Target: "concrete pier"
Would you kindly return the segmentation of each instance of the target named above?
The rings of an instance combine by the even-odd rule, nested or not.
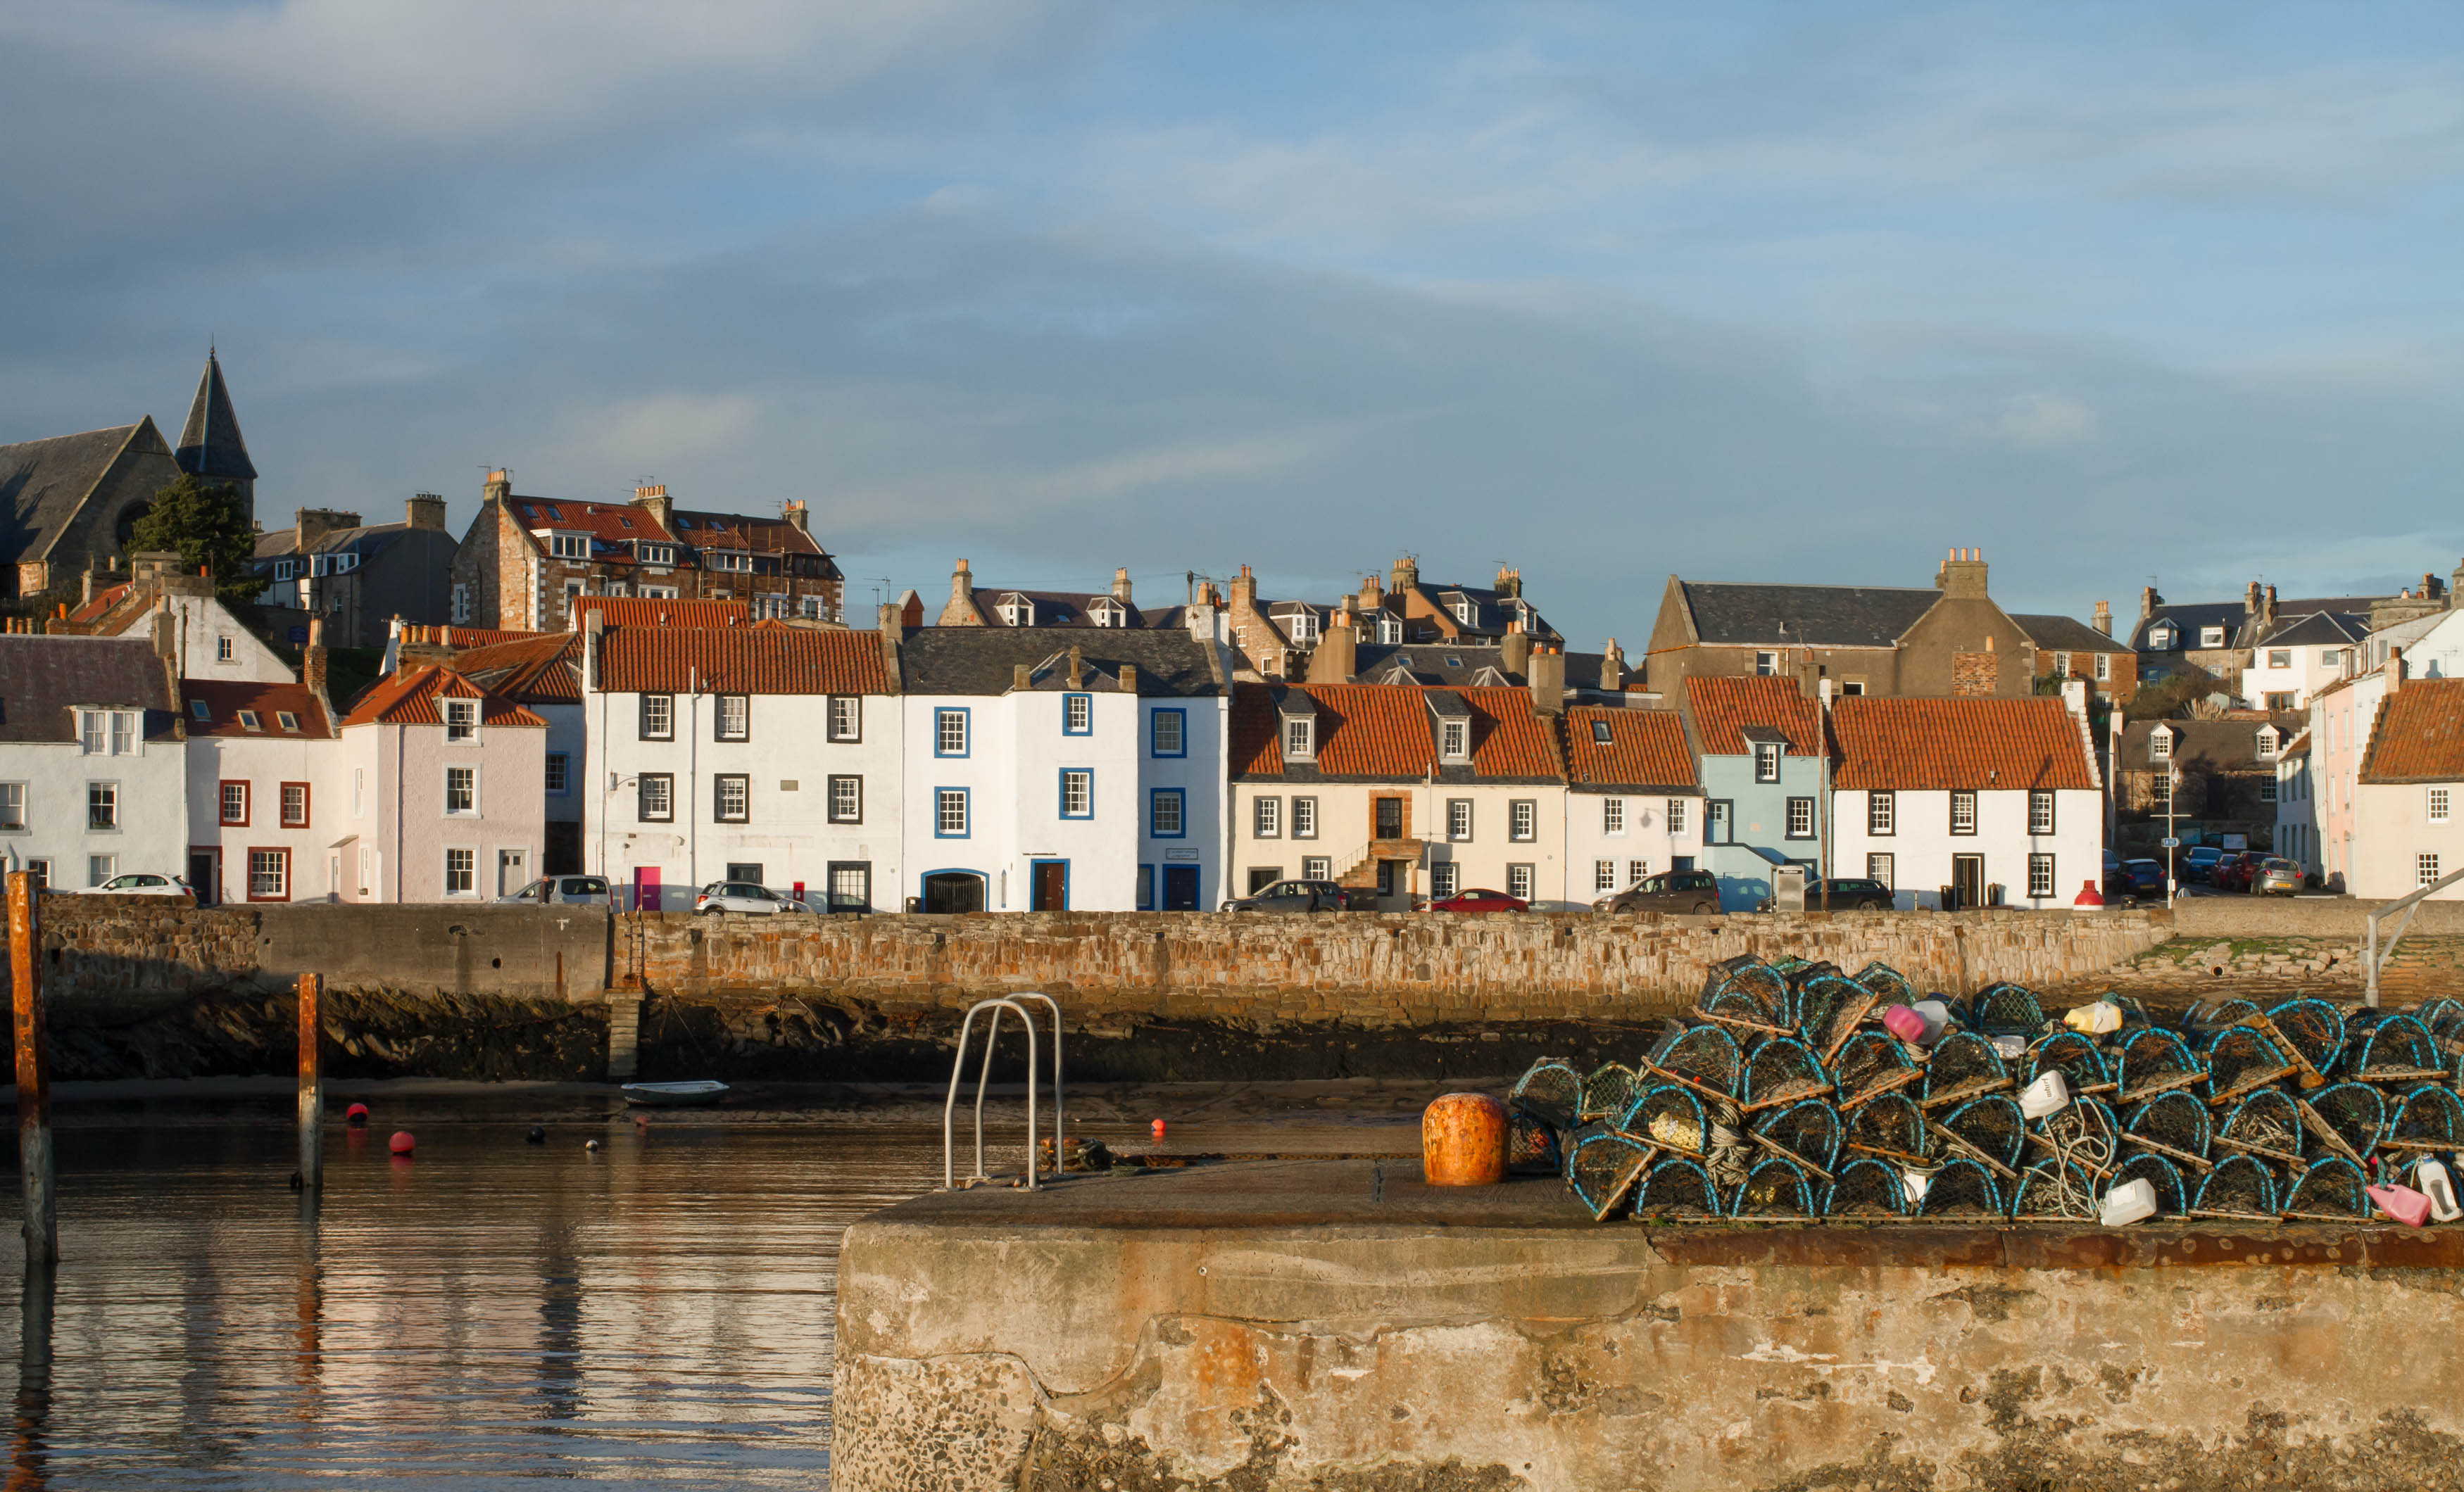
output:
[[[837,1492],[975,1492],[979,1489],[1498,1489],[2447,1487],[2464,1484],[2464,1366],[2455,1355],[2464,1228],[2202,1227],[1662,1226],[1591,1222],[1552,1178],[1460,1191],[1424,1187],[1414,1160],[1255,1161],[1153,1174],[1071,1177],[1038,1194],[988,1189],[918,1197],[851,1226],[841,1258],[831,1484]]]

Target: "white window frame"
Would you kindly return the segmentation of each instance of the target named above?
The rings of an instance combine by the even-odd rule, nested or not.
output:
[[[1317,801],[1313,796],[1297,796],[1291,800],[1288,828],[1290,837],[1297,840],[1316,839],[1318,830]]]
[[[2095,654],[2094,676],[2098,682],[2109,682],[2111,677],[2111,655],[2100,652]]]
[[[2050,789],[2030,789],[2028,793],[2028,832],[2034,836],[2049,836],[2057,833],[2057,814],[2056,792]]]
[[[2222,648],[2225,645],[2225,629],[2220,626],[2203,626],[2200,631],[2200,648],[2205,649]]]
[[[1620,889],[1617,885],[1617,863],[1612,859],[1600,859],[1595,861],[1594,889],[1595,893],[1613,892]]]
[[[834,823],[859,823],[863,822],[862,807],[862,776],[841,774],[828,776],[825,780],[827,822]]]
[[[964,788],[935,788],[934,832],[936,838],[971,838],[971,807],[969,791]]]
[[[1454,843],[1468,843],[1473,839],[1475,823],[1472,799],[1449,799],[1445,803],[1447,841]]]
[[[1780,653],[1776,650],[1756,650],[1754,672],[1756,676],[1776,676],[1780,670]]]
[[[741,824],[750,823],[751,778],[748,773],[714,774],[712,803],[714,822],[719,823]],[[731,803],[731,792],[740,793],[740,798]]]
[[[2427,788],[2425,805],[2427,822],[2435,824],[2443,824],[2450,822],[2451,808],[2451,790],[2443,785]]]
[[[1896,832],[1896,794],[1890,791],[1869,791],[1867,795],[1868,820],[1867,834],[1873,837],[1893,837]]]
[[[831,695],[828,704],[828,740],[838,743],[861,742],[862,736],[863,696],[851,694]]]
[[[1459,884],[1459,865],[1452,861],[1435,861],[1430,866],[1430,892],[1432,900],[1442,900],[1454,895]]]
[[[1786,799],[1785,837],[1793,841],[1816,838],[1816,817],[1814,798],[1800,796]]]
[[[1521,799],[1508,801],[1508,840],[1512,843],[1534,843],[1537,839],[1537,800]]]
[[[669,741],[674,738],[674,694],[664,692],[646,692],[640,696],[639,724],[639,738],[648,741]]]
[[[1867,878],[1877,881],[1887,889],[1895,889],[1895,852],[1869,852],[1866,857],[1866,868]]]
[[[1314,718],[1307,715],[1291,715],[1284,718],[1283,743],[1285,759],[1288,761],[1304,761],[1314,760]]]
[[[450,845],[444,847],[444,856],[441,867],[443,894],[449,898],[470,897],[476,898],[479,894],[477,875],[478,852],[476,846]],[[457,872],[456,856],[465,857],[467,864],[460,868],[467,877],[467,885],[457,889],[454,885]]]
[[[87,800],[88,814],[85,833],[117,833],[121,828],[119,783],[115,780],[89,780]],[[97,822],[97,809],[102,810],[103,822]]]
[[[638,776],[636,781],[636,801],[637,823],[673,823],[675,804],[672,773],[645,773]],[[652,798],[658,798],[657,811],[653,811]]]
[[[479,701],[466,698],[449,698],[442,701],[445,736],[447,743],[466,743],[476,740],[479,726]]]
[[[2151,761],[2167,762],[2171,759],[2172,733],[2169,728],[2161,726],[2151,731],[2148,738],[2149,757]]]
[[[1626,801],[1622,797],[1609,796],[1601,799],[1601,833],[1607,837],[1623,837],[1626,832]]]
[[[2032,852],[2027,856],[2028,896],[2032,901],[2051,898],[2057,894],[2056,856],[2050,852]]]
[[[1667,800],[1667,831],[1672,837],[1687,833],[1687,800],[1681,798],[1671,798]]]
[[[0,781],[0,832],[24,832],[28,830],[27,803],[28,784],[23,781]]]
[[[1281,838],[1282,799],[1269,795],[1262,795],[1253,799],[1252,816],[1252,838],[1261,840]]]
[[[1457,762],[1464,760],[1468,755],[1469,720],[1457,718],[1447,718],[1441,721],[1441,757],[1444,761]]]
[[[1958,837],[1973,837],[1979,833],[1979,809],[1978,795],[1975,790],[1952,790],[1948,795],[1948,833]]]
[[[1093,796],[1093,771],[1088,768],[1063,768],[1060,773],[1059,813],[1061,818],[1074,820],[1090,819],[1094,816]]]
[[[442,767],[440,805],[443,816],[451,818],[474,818],[481,815],[479,767],[474,764],[452,764]],[[469,806],[459,809],[454,807],[456,774],[467,774]]]
[[[1784,755],[1782,743],[1777,742],[1758,741],[1749,743],[1752,751],[1754,781],[1758,783],[1775,783],[1781,781]]]
[[[2417,888],[2424,888],[2433,885],[2440,879],[2440,856],[2435,852],[2421,852],[2416,855]]]
[[[1528,863],[1510,863],[1506,867],[1506,894],[1528,902],[1534,896],[1536,889],[1536,867]]]
[[[934,755],[937,757],[967,757],[969,754],[971,733],[969,713],[964,707],[942,707],[935,709],[934,722]]]
[[[714,740],[737,744],[750,739],[750,694],[737,692],[715,694],[714,716]]]

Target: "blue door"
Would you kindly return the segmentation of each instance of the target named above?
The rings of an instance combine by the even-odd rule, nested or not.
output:
[[[1199,910],[1199,867],[1193,866],[1167,865],[1163,868],[1163,889],[1162,910],[1168,911]]]

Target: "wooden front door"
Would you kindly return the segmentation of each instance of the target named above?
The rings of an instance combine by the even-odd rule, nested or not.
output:
[[[1056,911],[1067,910],[1067,863],[1063,861],[1035,861],[1031,867],[1031,911]]]
[[[1959,909],[1966,910],[1982,906],[1985,898],[1984,857],[1978,854],[1957,854],[1952,857],[1953,886]]]

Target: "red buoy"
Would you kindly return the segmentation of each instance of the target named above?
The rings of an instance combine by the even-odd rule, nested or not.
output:
[[[1152,1121],[1151,1133],[1153,1139],[1159,1142],[1165,1138],[1166,1130],[1166,1122],[1160,1118]]]
[[[389,1151],[396,1155],[407,1155],[413,1152],[415,1141],[411,1131],[400,1130],[393,1133],[389,1140]]]
[[[369,1117],[369,1110],[363,1103],[352,1103],[345,1111],[346,1123],[353,1126],[365,1126]]]

